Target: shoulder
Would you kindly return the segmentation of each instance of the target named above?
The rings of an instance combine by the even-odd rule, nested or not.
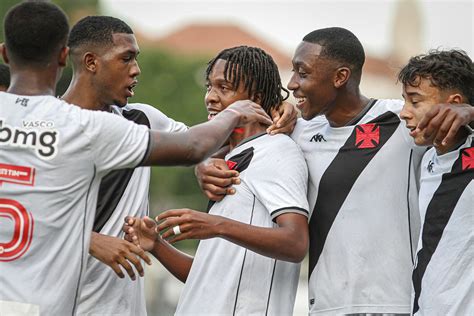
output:
[[[380,99],[378,100],[377,100],[376,104],[373,108],[375,111],[381,114],[387,111],[390,111],[396,114],[400,113],[404,104],[404,101],[399,99]]]
[[[186,125],[182,123],[176,121],[165,114],[153,106],[148,104],[140,103],[131,103],[122,108],[121,112],[125,117],[135,121],[137,120],[146,121],[142,124],[149,126],[149,128],[169,132],[183,131],[187,129]]]

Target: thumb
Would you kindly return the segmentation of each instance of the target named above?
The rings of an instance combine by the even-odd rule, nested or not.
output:
[[[152,228],[156,225],[154,220],[148,216],[143,218],[144,223],[147,228]]]

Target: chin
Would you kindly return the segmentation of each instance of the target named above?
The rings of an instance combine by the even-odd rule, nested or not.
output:
[[[125,107],[123,106],[127,105],[128,101],[127,99],[123,100],[114,100],[113,104],[121,108],[121,107]]]

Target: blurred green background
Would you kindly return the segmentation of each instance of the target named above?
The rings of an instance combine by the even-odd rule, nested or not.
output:
[[[170,117],[189,126],[205,121],[207,117],[204,105],[204,73],[208,58],[200,56],[180,56],[175,53],[171,53],[156,47],[149,47],[139,44],[140,48],[139,63],[142,74],[138,77],[139,83],[135,90],[135,96],[129,101],[151,104]],[[166,209],[187,207],[199,210],[206,210],[207,201],[200,191],[192,168],[184,167],[159,167],[153,168],[150,193],[151,211],[153,216]],[[66,13],[69,17],[71,26],[81,18],[88,15],[102,14],[97,0],[56,0],[51,2],[58,4]],[[57,87],[57,94],[61,95],[66,89],[70,81],[72,73],[72,68],[68,64]],[[2,18],[10,7],[22,1],[14,0],[1,0],[0,5],[0,13]],[[3,42],[3,22],[0,40]],[[193,242],[182,245],[192,246]]]

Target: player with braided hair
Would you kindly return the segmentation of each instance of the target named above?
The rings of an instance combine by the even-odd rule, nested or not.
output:
[[[185,283],[176,311],[176,315],[210,315],[249,314],[292,315],[301,262],[307,252],[308,242],[308,204],[306,197],[308,174],[303,155],[295,143],[288,136],[280,134],[271,137],[265,132],[267,127],[261,124],[248,124],[232,134],[229,139],[230,150],[225,159],[230,169],[239,171],[241,181],[240,188],[235,195],[228,195],[221,201],[210,204],[209,214],[188,209],[168,210],[157,218],[164,221],[158,226],[150,219],[128,218],[124,229],[129,240],[133,240],[145,250],[150,251],[172,274]],[[250,99],[259,104],[269,113],[284,99],[278,69],[271,57],[262,50],[252,47],[241,46],[224,50],[211,61],[206,72],[207,91],[205,101],[210,120],[235,100]],[[188,239],[201,239],[194,259],[182,253],[169,244],[166,239],[172,242]],[[161,238],[157,231],[164,232]]]

